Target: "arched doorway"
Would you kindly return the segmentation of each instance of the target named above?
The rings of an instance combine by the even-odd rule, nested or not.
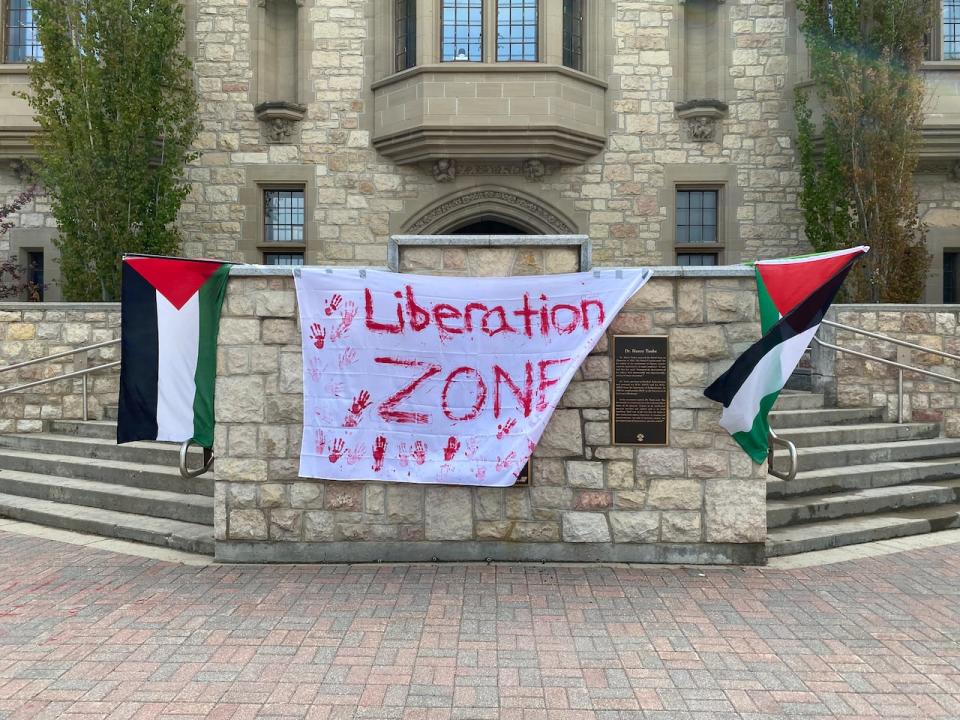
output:
[[[445,233],[452,235],[527,235],[532,234],[525,229],[512,224],[495,219],[480,218],[469,221],[460,227],[455,228]]]

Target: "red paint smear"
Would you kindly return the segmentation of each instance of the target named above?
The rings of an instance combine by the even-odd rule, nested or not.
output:
[[[134,269],[179,311],[200,288],[223,264],[215,262],[160,258],[135,257],[124,259],[124,262]]]

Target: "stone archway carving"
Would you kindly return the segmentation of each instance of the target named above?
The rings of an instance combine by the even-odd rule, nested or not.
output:
[[[541,199],[527,193],[510,188],[495,186],[479,186],[455,192],[436,201],[412,217],[404,226],[402,232],[411,235],[438,235],[450,232],[471,221],[483,219],[497,220],[523,228],[528,233],[538,235],[563,235],[574,234],[578,231],[574,222],[558,210],[545,204]]]

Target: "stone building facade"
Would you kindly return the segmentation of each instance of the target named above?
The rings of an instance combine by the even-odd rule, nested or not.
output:
[[[792,100],[794,88],[807,80],[806,57],[792,0],[186,0],[187,52],[193,59],[202,128],[196,144],[200,157],[188,170],[193,189],[180,214],[185,254],[266,263],[386,265],[392,235],[485,234],[586,234],[595,265],[721,264],[806,250],[798,207]],[[954,168],[958,128],[955,48],[943,39],[957,36],[940,27],[926,72],[932,89],[919,193],[935,259],[927,301],[951,300],[959,247],[960,188]],[[27,4],[2,2],[6,42],[0,67],[0,192],[10,199],[22,185],[17,168],[29,155],[33,123],[26,103],[12,94],[26,84],[27,61],[39,53]],[[13,218],[16,227],[0,239],[0,253],[17,253],[22,262],[41,257],[46,281],[55,280],[54,225],[41,196]],[[58,298],[55,281],[48,289],[48,299]]]

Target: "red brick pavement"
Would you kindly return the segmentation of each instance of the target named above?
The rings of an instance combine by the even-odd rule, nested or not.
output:
[[[960,718],[960,544],[801,570],[511,565],[367,566],[183,566],[0,532],[0,716],[3,720],[82,719],[140,720],[148,718],[232,720],[267,718],[431,720],[501,718],[524,720],[723,718]]]

